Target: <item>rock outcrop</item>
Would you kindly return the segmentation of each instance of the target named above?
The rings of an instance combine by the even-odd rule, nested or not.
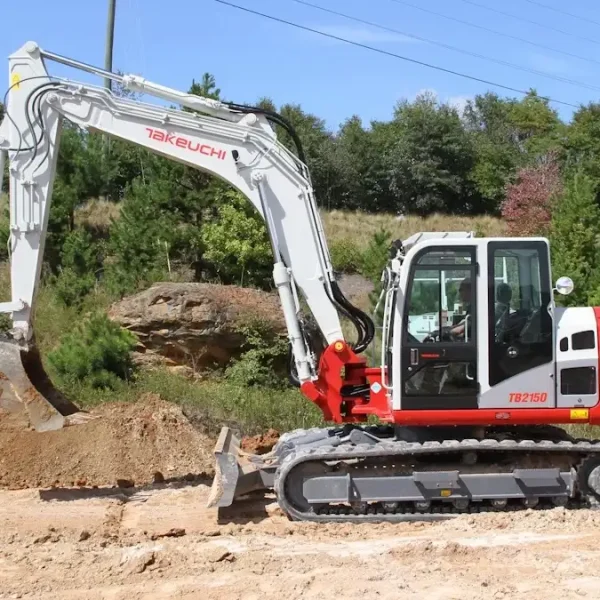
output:
[[[278,295],[254,289],[203,283],[157,283],[146,290],[115,303],[109,310],[109,317],[136,335],[139,343],[133,358],[139,365],[164,365],[175,371],[185,375],[198,374],[205,370],[226,366],[233,358],[239,357],[245,338],[238,328],[245,322],[258,319],[273,333],[286,335],[285,323]],[[340,277],[340,286],[350,300],[365,308],[368,303],[368,295],[373,285],[359,275]]]
[[[240,324],[259,318],[274,333],[285,333],[285,323],[277,294],[264,293],[259,290],[203,283],[159,283],[142,292],[114,304],[109,311],[110,318],[135,334],[139,341],[135,354],[136,362],[148,365],[163,364],[188,373],[226,365],[233,358],[239,355],[246,338],[239,330]]]

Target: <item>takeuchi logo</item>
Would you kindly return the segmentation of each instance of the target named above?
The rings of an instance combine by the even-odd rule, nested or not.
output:
[[[199,142],[195,142],[185,137],[150,128],[146,128],[149,138],[166,144],[170,144],[177,147],[219,159],[224,160],[226,156],[226,151],[211,146],[207,144],[203,144]]]

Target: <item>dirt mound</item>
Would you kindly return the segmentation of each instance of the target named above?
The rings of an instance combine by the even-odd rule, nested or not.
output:
[[[177,406],[162,400],[159,396],[149,394],[132,403],[110,403],[93,410],[91,414],[100,417],[85,424],[56,431],[40,433],[16,428],[13,420],[0,418],[0,487],[12,489],[57,486],[119,486],[141,485],[176,478],[212,475],[214,441],[195,429]]]
[[[257,454],[265,454],[271,451],[278,441],[280,436],[279,432],[271,428],[266,433],[253,436],[246,437],[241,440],[241,448],[246,452]]]

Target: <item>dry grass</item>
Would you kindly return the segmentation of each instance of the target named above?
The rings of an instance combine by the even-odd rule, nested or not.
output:
[[[344,238],[351,239],[361,248],[367,245],[372,236],[382,229],[389,231],[394,239],[405,239],[414,233],[432,231],[475,231],[478,236],[500,236],[505,234],[505,225],[501,219],[489,216],[475,217],[463,217],[448,215],[435,214],[425,218],[410,216],[398,221],[395,215],[386,213],[374,214],[336,210],[321,212],[323,222],[327,238],[330,243]]]
[[[75,222],[77,226],[85,226],[88,228],[101,231],[108,231],[112,221],[119,218],[121,211],[121,204],[108,201],[101,199],[90,199],[89,201],[77,209],[75,213]]]
[[[321,213],[327,238],[330,243],[342,239],[351,239],[361,248],[366,245],[373,234],[383,229],[388,230],[394,238],[404,239],[415,233],[423,231],[474,231],[480,236],[500,236],[505,234],[505,225],[501,219],[489,216],[469,217],[435,214],[425,218],[410,216],[401,221],[392,213],[375,214],[337,210],[329,211],[322,210]],[[118,219],[122,205],[99,199],[92,199],[76,210],[76,225],[85,225],[94,229],[109,229],[112,219]]]

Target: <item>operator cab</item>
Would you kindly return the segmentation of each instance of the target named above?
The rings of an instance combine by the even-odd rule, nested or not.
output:
[[[562,406],[592,406],[597,403],[596,374],[598,359],[596,347],[597,327],[593,309],[555,309],[548,241],[542,238],[519,239],[474,238],[472,232],[418,234],[403,244],[395,285],[384,326],[388,382],[391,388],[393,410],[440,410],[542,408]],[[562,370],[562,366],[585,371],[585,383],[576,384],[574,375]],[[569,335],[584,346],[587,352],[574,357]],[[565,332],[562,352],[557,346],[560,330]],[[576,337],[579,329],[587,331],[585,340]],[[556,383],[562,378],[567,383],[557,390]]]

